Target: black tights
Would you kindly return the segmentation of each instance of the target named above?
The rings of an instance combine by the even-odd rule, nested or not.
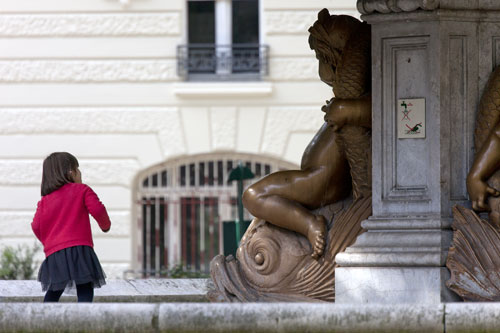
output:
[[[76,285],[78,302],[92,302],[94,294],[93,286],[91,282],[88,283]],[[64,290],[58,290],[56,291],[48,290],[44,298],[44,302],[58,302]]]

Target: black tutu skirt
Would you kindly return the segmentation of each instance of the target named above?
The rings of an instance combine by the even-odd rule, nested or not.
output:
[[[51,290],[54,291],[68,289],[80,284],[92,283],[94,288],[99,288],[107,283],[105,281],[106,276],[92,247],[88,246],[74,246],[56,252],[48,256],[41,265],[38,275],[38,279],[41,283],[43,291]]]

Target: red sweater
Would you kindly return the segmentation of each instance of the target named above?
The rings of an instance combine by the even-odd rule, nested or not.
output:
[[[36,212],[31,226],[36,236],[43,244],[46,257],[55,252],[72,246],[85,245],[93,247],[93,242],[89,217],[89,213],[95,218],[102,230],[106,232],[110,229],[111,223],[109,217],[105,208],[93,190],[85,184],[67,183],[57,190],[43,197],[38,203]]]

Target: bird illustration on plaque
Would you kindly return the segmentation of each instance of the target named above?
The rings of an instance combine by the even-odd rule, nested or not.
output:
[[[418,99],[398,99],[397,107],[398,139],[413,138],[425,138],[425,98],[420,98]]]

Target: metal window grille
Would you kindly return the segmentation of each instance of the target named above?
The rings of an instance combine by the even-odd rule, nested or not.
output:
[[[223,252],[223,221],[235,220],[237,216],[236,191],[236,184],[227,184],[228,173],[241,161],[251,169],[257,177],[245,183],[247,185],[276,170],[296,168],[293,164],[271,159],[259,158],[247,155],[227,154],[203,155],[167,162],[149,170],[138,180],[137,201],[137,230],[140,235],[137,239],[137,257],[141,277],[165,277],[168,269],[178,264],[182,264],[185,271],[208,273],[210,260],[216,255]],[[245,219],[251,219],[249,213],[245,212]]]
[[[177,46],[177,71],[179,76],[188,80],[251,80],[260,79],[268,75],[269,71],[269,46],[256,44],[240,44],[226,45],[204,44],[190,44]]]

